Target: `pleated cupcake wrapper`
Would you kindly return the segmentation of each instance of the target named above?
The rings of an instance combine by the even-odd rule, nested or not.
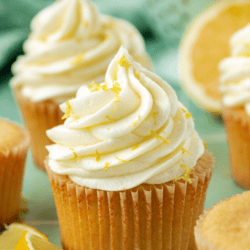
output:
[[[26,131],[22,130],[24,137],[22,141],[17,145],[7,150],[0,150],[0,224],[6,224],[10,223],[17,218],[20,210],[21,204],[21,191],[25,164],[28,146],[30,141],[28,133]]]
[[[210,180],[213,167],[213,156],[207,151],[198,161],[192,172],[191,176],[192,184],[182,180],[176,181],[172,181],[162,184],[156,185],[142,184],[135,188],[122,191],[105,191],[88,188],[78,185],[71,181],[68,176],[62,176],[55,173],[45,163],[54,196],[59,222],[62,244],[64,249],[73,250],[84,249],[100,249],[104,250],[115,249],[133,250],[132,249],[150,250],[170,249],[175,250],[194,249],[194,241],[193,228],[197,219],[203,210],[206,192]]]
[[[39,102],[34,102],[27,98],[21,95],[20,91],[16,90],[15,94],[22,114],[26,125],[31,137],[32,155],[34,163],[40,168],[45,170],[44,162],[45,158],[48,153],[45,146],[54,143],[46,136],[46,130],[51,129],[51,128],[63,123],[63,121],[61,118],[63,114],[59,107],[58,103],[52,100],[47,100]]]
[[[221,250],[221,248],[220,247],[216,247],[214,243],[210,241],[202,234],[202,229],[201,231],[202,224],[205,218],[209,212],[215,206],[219,204],[220,203],[216,203],[212,205],[212,208],[206,209],[204,212],[204,214],[200,215],[198,220],[196,221],[196,225],[194,229],[195,240],[196,242],[197,250]],[[219,202],[221,203],[221,202],[230,200],[232,197],[242,195],[240,194],[236,194],[228,198],[223,199]],[[226,250],[230,250],[232,249],[228,249]],[[246,192],[248,192],[247,190]]]
[[[243,108],[223,107],[223,118],[225,125],[230,152],[231,168],[232,175],[236,182],[240,185],[246,188],[250,189],[250,118],[247,114]]]

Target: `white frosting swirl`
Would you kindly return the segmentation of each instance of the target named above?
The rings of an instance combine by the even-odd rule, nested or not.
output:
[[[244,105],[246,111],[249,116],[250,114],[250,24],[244,28],[235,33],[232,37],[230,41],[231,49],[231,57],[225,59],[219,64],[219,68],[221,72],[220,84],[220,89],[223,94],[223,104],[226,106],[240,106]]]
[[[108,67],[104,83],[98,85],[92,84],[88,86],[84,85],[77,91],[76,98],[70,100],[60,106],[62,110],[68,117],[63,125],[58,126],[47,131],[48,137],[57,144],[47,146],[49,153],[49,165],[55,173],[68,175],[74,183],[88,187],[109,191],[113,191],[132,188],[142,183],[163,183],[183,175],[185,167],[187,171],[193,168],[204,152],[204,146],[202,141],[194,130],[194,122],[191,116],[178,101],[177,97],[173,89],[163,80],[134,61],[123,46]]]
[[[93,79],[97,83],[103,82],[104,80],[107,67],[122,45],[127,48],[130,54],[139,62],[150,67],[150,63],[145,51],[143,39],[137,30],[128,22],[106,16],[100,15],[95,7],[87,0],[62,0],[56,2],[51,6],[40,12],[33,20],[31,26],[32,31],[31,35],[24,45],[25,55],[18,58],[12,69],[15,76],[11,81],[12,86],[16,86],[21,87],[22,94],[34,101],[39,101],[52,98],[64,101],[76,93],[77,89],[84,84],[89,84]]]

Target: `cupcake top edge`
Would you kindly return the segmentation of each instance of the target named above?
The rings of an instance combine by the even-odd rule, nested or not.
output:
[[[49,153],[48,166],[56,173],[69,176],[72,181],[80,185],[96,189],[115,191],[133,188],[143,183],[154,184],[160,184],[172,180],[184,179],[189,181],[189,174],[199,158],[204,154],[203,142],[195,131],[192,116],[178,100],[176,94],[171,86],[154,73],[144,68],[132,58],[123,46],[108,66],[104,82],[100,84],[93,82],[88,86],[84,85],[78,90],[75,98],[71,99],[60,105],[64,115],[62,119],[66,119],[64,123],[47,131],[47,135],[55,144],[47,146]]]
[[[67,100],[70,96],[74,95],[79,87],[84,84],[90,84],[94,79],[97,84],[104,81],[106,69],[112,59],[118,51],[121,45],[126,47],[135,60],[147,67],[151,69],[151,64],[145,48],[145,44],[141,35],[133,25],[126,21],[100,14],[95,6],[88,0],[64,0],[57,1],[37,14],[32,21],[31,26],[31,33],[24,45],[25,55],[19,56],[16,62],[13,64],[12,69],[14,76],[11,81],[11,86],[20,89],[22,95],[29,98],[33,101],[42,101],[48,99],[54,99],[59,103]]]
[[[250,196],[250,191],[246,191],[241,194],[235,195],[228,199],[223,200],[219,203],[214,205],[211,209],[207,210],[204,216],[202,216],[197,225],[199,225],[199,234],[210,244],[218,248],[225,249],[245,249],[246,246],[249,246],[250,242],[249,232],[250,226],[249,216],[250,210],[249,206]]]
[[[2,118],[0,118],[0,139],[1,137],[0,144],[0,152],[5,153],[9,151],[7,150],[13,149],[13,148],[22,144],[26,144],[24,145],[27,146],[29,142],[29,136],[27,131],[17,124],[14,123]]]

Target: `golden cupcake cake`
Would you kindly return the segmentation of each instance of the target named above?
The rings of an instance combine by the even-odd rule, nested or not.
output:
[[[145,51],[145,45],[142,37],[135,27],[126,21],[102,15],[98,12],[96,7],[88,0],[62,0],[55,3],[42,11],[34,18],[31,24],[31,33],[29,38],[24,44],[25,55],[19,57],[12,67],[14,77],[11,81],[12,87],[31,137],[33,160],[38,167],[44,168],[44,160],[46,153],[45,146],[52,143],[46,136],[46,130],[62,123],[62,113],[59,108],[59,104],[74,96],[78,88],[84,84],[88,85],[94,80],[97,84],[104,81],[106,69],[113,58],[118,51],[121,45],[125,46],[136,61],[149,68],[151,67],[149,59]]]
[[[56,143],[47,147],[49,155],[46,161],[46,168],[54,196],[59,222],[63,249],[174,249],[188,249],[194,246],[194,239],[193,230],[197,217],[202,213],[207,189],[212,173],[214,161],[212,154],[206,150],[202,140],[194,129],[194,124],[192,116],[178,100],[175,92],[167,83],[155,74],[144,68],[131,57],[126,49],[122,47],[108,66],[104,82],[98,85],[93,82],[89,85],[83,85],[77,92],[76,97],[60,105],[66,119],[63,125],[57,126],[47,131],[48,137]]]
[[[233,249],[242,250],[246,250],[250,249],[250,216],[249,218],[250,210],[249,204],[250,202],[250,192],[248,191],[238,195],[234,196],[217,204],[211,209],[206,210],[204,215],[200,217],[195,228],[195,237],[197,245],[197,250],[228,250]]]
[[[221,83],[220,87],[223,97],[222,101],[223,105],[223,118],[225,125],[230,153],[230,159],[232,175],[235,181],[240,185],[246,188],[250,189],[250,69],[249,65],[250,59],[250,24],[233,35],[230,41],[231,49],[231,56],[225,59],[218,65],[221,73],[220,82]]]
[[[29,143],[29,136],[27,132],[23,129],[17,125],[6,120],[0,119],[0,183],[0,226],[6,224],[10,223],[16,219],[20,210],[21,206],[21,192],[23,176],[25,164],[26,156]]]

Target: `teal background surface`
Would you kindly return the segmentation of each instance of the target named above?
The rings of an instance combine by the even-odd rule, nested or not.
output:
[[[110,14],[124,18],[134,23],[145,37],[147,50],[152,59],[154,71],[170,84],[176,91],[180,100],[189,110],[193,115],[196,128],[202,139],[206,141],[209,149],[213,154],[216,160],[213,174],[210,185],[208,190],[205,208],[210,208],[213,203],[218,203],[221,199],[229,197],[235,194],[241,193],[245,190],[237,185],[232,179],[230,174],[227,142],[225,132],[221,118],[214,116],[207,112],[198,108],[186,95],[180,87],[178,72],[178,43],[170,46],[165,35],[161,35],[160,31],[154,28],[150,22],[150,11],[146,9],[145,1],[141,0],[113,1],[107,1],[95,0],[94,2],[99,8],[100,12]],[[6,0],[0,1],[0,20],[7,13],[11,13],[12,16],[16,16],[13,12],[9,12],[11,7],[15,13],[19,13],[21,9],[28,5],[30,10],[25,17],[21,15],[18,25],[18,18],[8,19],[10,16],[6,15],[6,25],[0,24],[0,67],[0,117],[15,122],[19,124],[23,124],[22,119],[8,83],[11,77],[10,66],[17,55],[21,53],[21,44],[26,38],[29,31],[29,23],[33,15],[40,9],[48,5],[51,1],[40,1],[27,0],[19,1],[20,5],[15,7],[8,5],[12,1]],[[60,238],[56,212],[53,198],[46,173],[36,168],[32,162],[30,153],[29,151],[27,160],[23,186],[23,196],[28,199],[27,203],[29,211],[25,216],[25,222],[36,227],[39,230],[48,235],[50,241],[60,246]]]

